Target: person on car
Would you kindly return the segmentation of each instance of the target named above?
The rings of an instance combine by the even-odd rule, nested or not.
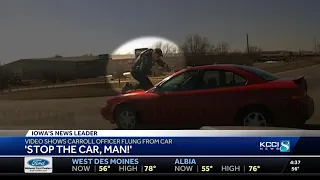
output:
[[[156,64],[163,68],[167,71],[169,71],[169,68],[167,64],[162,60],[163,56],[162,50],[159,48],[155,48],[157,49],[149,49],[142,52],[140,54],[135,60],[132,67],[131,72],[130,72],[132,76],[138,83],[134,88],[130,83],[126,83],[125,87],[123,88],[123,92],[125,92],[132,89],[141,89],[145,90],[149,89],[153,87],[153,83],[151,81],[147,76],[152,74],[151,68]]]

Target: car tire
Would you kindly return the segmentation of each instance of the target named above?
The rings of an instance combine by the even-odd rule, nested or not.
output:
[[[118,129],[127,130],[129,130],[136,129],[138,125],[138,118],[136,110],[131,106],[129,105],[124,105],[117,108],[116,113],[115,119]]]
[[[236,123],[237,125],[246,126],[264,127],[273,125],[272,115],[266,108],[260,107],[250,107],[242,110],[241,110],[236,119]]]

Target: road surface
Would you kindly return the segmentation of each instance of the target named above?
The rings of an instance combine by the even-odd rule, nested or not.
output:
[[[34,100],[14,101],[4,100],[0,101],[0,129],[14,129],[18,130],[23,129],[112,129],[116,128],[115,126],[102,119],[99,113],[99,108],[104,102],[106,98],[102,97],[98,97],[94,98],[65,99],[49,100]],[[279,76],[284,77],[292,77],[303,75],[307,76],[309,87],[309,94],[315,99],[316,109],[314,116],[306,123],[311,124],[320,124],[320,109],[318,112],[317,108],[320,103],[320,66],[315,66],[306,68],[279,73]]]

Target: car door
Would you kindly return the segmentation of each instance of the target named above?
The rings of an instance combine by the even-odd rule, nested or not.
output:
[[[177,127],[181,128],[190,127],[197,123],[197,119],[200,114],[197,108],[201,103],[194,94],[195,94],[196,87],[200,77],[199,75],[200,71],[198,70],[188,70],[179,74],[165,82],[157,87],[155,93],[159,94],[159,98],[154,102],[153,107],[158,119],[161,117],[161,124],[165,124],[168,126]]]
[[[244,90],[244,86],[248,80],[230,71],[221,70],[217,69],[212,69],[203,71],[202,78],[203,86],[202,84],[201,90],[197,91],[197,97],[203,101],[202,110],[202,114],[206,117],[203,122],[204,125],[229,125],[233,123],[233,119],[238,109],[240,99],[243,98],[241,95]]]

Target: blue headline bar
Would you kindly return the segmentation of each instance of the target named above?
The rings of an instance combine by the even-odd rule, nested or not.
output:
[[[141,138],[135,137],[126,138],[112,137],[66,137],[0,137],[0,155],[320,155],[320,137],[145,137]]]

